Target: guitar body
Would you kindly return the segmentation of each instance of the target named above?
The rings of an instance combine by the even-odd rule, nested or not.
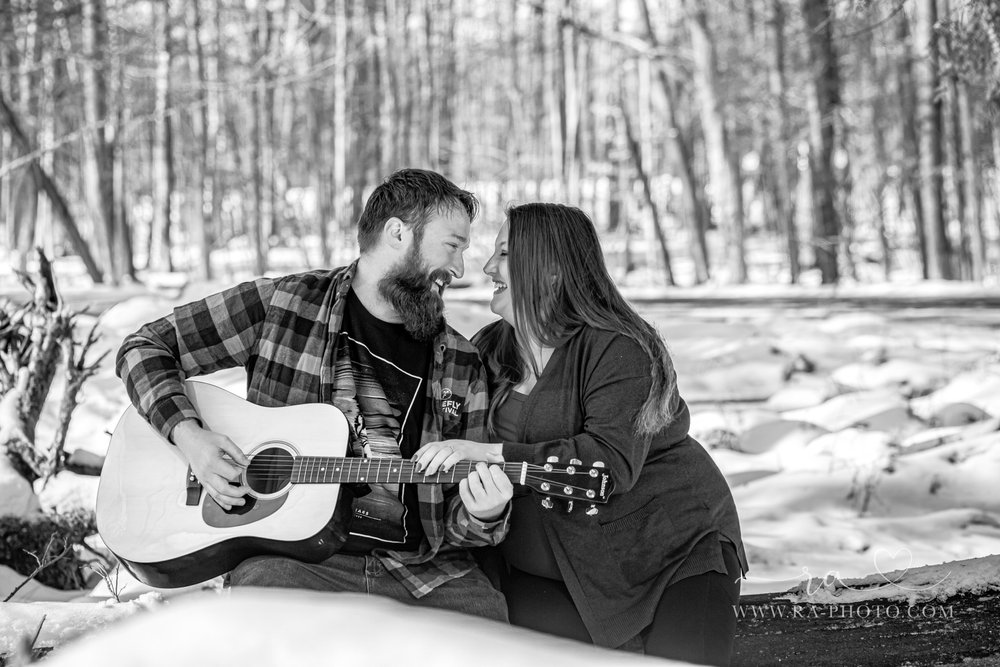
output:
[[[345,416],[332,405],[312,404],[273,408],[259,407],[211,384],[187,381],[186,390],[208,429],[227,435],[251,460],[246,482],[260,492],[246,498],[246,505],[226,512],[199,486],[189,484],[189,466],[178,450],[149,425],[132,406],[126,410],[114,432],[101,475],[96,508],[97,527],[106,545],[138,579],[152,586],[167,588],[191,585],[228,572],[248,557],[267,554],[288,556],[314,563],[333,555],[345,541],[350,510],[350,494],[340,503],[341,484],[290,484],[291,457],[345,457],[350,432]]]

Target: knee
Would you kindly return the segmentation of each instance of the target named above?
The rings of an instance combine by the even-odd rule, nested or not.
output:
[[[270,556],[259,556],[242,561],[230,574],[230,586],[249,586],[278,587],[286,585],[288,581],[294,578],[294,573],[298,568],[298,562],[289,558]]]

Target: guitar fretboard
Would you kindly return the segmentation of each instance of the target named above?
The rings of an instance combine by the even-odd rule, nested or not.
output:
[[[292,484],[369,483],[427,483],[431,484],[456,483],[467,476],[475,468],[476,462],[470,461],[463,461],[456,464],[447,472],[440,471],[433,475],[424,475],[423,471],[418,471],[414,462],[406,459],[383,458],[321,457],[296,457],[293,465],[291,479]],[[522,464],[501,464],[501,467],[508,478],[515,483],[519,483],[522,469]]]

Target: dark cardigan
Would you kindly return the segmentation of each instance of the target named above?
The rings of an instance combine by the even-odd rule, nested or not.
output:
[[[585,327],[556,349],[524,404],[517,430],[519,441],[502,443],[505,461],[543,463],[552,455],[565,465],[574,457],[587,466],[602,460],[612,475],[617,490],[595,516],[588,516],[581,501],[570,514],[561,501],[550,511],[541,510],[542,523],[566,585],[596,645],[617,647],[647,627],[666,586],[678,579],[710,571],[726,572],[718,540],[730,540],[736,547],[744,575],[748,569],[735,505],[726,480],[703,447],[687,435],[690,419],[686,404],[678,397],[677,418],[667,430],[645,440],[634,435],[635,420],[650,388],[649,358],[636,342],[622,335]]]

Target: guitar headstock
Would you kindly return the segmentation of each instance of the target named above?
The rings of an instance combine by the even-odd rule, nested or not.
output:
[[[610,474],[602,462],[595,462],[591,467],[583,466],[579,459],[571,459],[568,465],[561,465],[553,456],[544,465],[531,467],[523,484],[544,495],[542,506],[547,509],[554,507],[553,498],[559,498],[567,501],[567,512],[572,511],[575,502],[590,503],[587,514],[592,515],[598,512],[596,505],[606,503],[614,489],[614,484]]]

